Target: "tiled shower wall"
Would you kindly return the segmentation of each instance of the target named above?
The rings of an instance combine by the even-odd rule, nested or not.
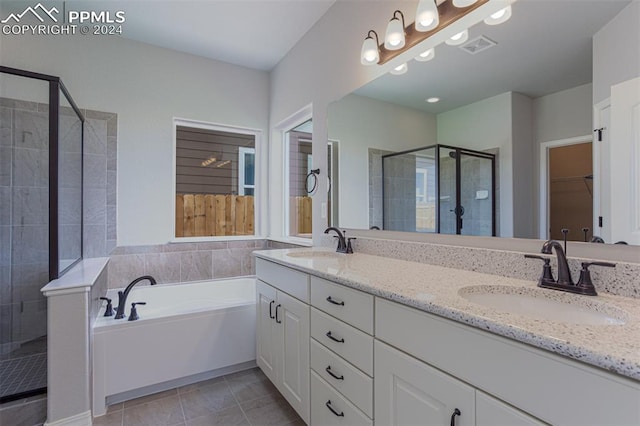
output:
[[[4,98],[0,98],[0,354],[9,352],[22,342],[46,335],[46,300],[39,291],[48,281],[48,105]],[[84,257],[105,257],[116,245],[116,180],[117,114],[83,110],[86,119],[84,133]],[[60,201],[65,210],[61,215],[67,226],[79,226],[79,203]],[[62,240],[62,254],[77,251],[72,248],[78,241]],[[65,109],[61,108],[61,134],[65,132]]]
[[[4,355],[17,348],[22,341],[27,341],[46,334],[46,303],[39,290],[48,280],[48,105],[0,98],[0,121],[1,125],[0,154],[0,354]]]

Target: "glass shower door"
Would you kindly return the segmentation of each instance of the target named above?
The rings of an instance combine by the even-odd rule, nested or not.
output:
[[[459,235],[492,236],[494,232],[494,215],[493,158],[483,156],[462,151],[459,151],[460,160],[459,164],[460,170],[460,198],[459,209],[462,214],[459,219]]]

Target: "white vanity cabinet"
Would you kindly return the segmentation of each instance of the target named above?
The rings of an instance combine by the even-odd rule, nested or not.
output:
[[[311,349],[311,424],[315,426],[336,425],[354,426],[361,425],[373,425],[373,315],[374,299],[371,295],[322,279],[311,276]]]
[[[258,278],[256,287],[257,305],[256,361],[258,365],[305,422],[309,424],[310,363],[309,350],[309,324],[308,285],[309,276],[269,262],[257,259],[256,266]],[[279,288],[286,288],[304,300],[297,299]],[[261,279],[269,280],[268,284]]]

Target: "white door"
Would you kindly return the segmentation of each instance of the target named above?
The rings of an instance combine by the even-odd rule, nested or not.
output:
[[[611,130],[610,134],[611,174],[611,242],[623,241],[636,245],[640,244],[640,78],[635,78],[611,87]]]
[[[468,426],[475,425],[475,389],[439,371],[434,368],[383,343],[375,341],[375,379],[374,383],[375,391],[375,418],[376,424],[393,426],[442,425]]]
[[[278,386],[282,394],[308,425],[309,421],[309,376],[310,372],[309,349],[310,340],[309,333],[309,320],[310,316],[309,306],[281,292],[278,292],[278,308],[276,329],[278,354]]]
[[[259,280],[258,279],[256,288],[257,300],[257,311],[256,316],[257,320],[256,335],[256,360],[257,364],[271,381],[275,383],[276,377],[276,369],[275,312],[277,291],[272,287]]]
[[[611,131],[610,118],[611,111],[610,98],[595,106],[594,122],[596,130],[594,131],[593,146],[593,165],[594,183],[593,190],[594,204],[593,208],[594,214],[593,230],[592,235],[602,237],[607,243],[611,241],[611,192],[610,129]]]

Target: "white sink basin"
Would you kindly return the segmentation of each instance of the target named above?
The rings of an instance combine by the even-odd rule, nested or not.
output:
[[[556,291],[522,287],[496,286],[471,286],[460,289],[458,293],[461,297],[473,303],[504,312],[520,315],[534,319],[585,325],[621,325],[625,323],[626,315],[624,311],[588,296],[580,296]]]
[[[336,258],[340,256],[340,254],[334,252],[326,251],[318,251],[310,250],[308,251],[304,251],[288,253],[286,255],[293,258],[313,259],[332,258]]]

